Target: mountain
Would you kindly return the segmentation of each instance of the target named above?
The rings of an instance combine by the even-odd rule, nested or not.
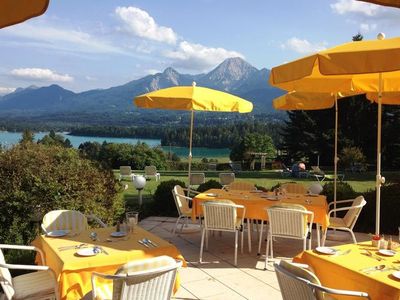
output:
[[[127,114],[138,111],[142,114],[150,113],[148,110],[138,110],[132,103],[134,97],[138,95],[163,88],[180,85],[191,85],[194,80],[198,86],[208,87],[229,92],[253,102],[256,112],[272,112],[271,100],[283,93],[279,90],[268,85],[269,70],[265,69],[259,70],[240,58],[229,58],[208,73],[195,75],[181,74],[169,66],[164,72],[146,76],[137,80],[131,81],[123,85],[104,89],[91,90],[79,93],[75,93],[56,85],[45,87],[30,87],[23,89],[18,89],[14,92],[0,98],[0,114],[34,113],[39,114],[57,113],[68,114],[80,113],[91,114]]]

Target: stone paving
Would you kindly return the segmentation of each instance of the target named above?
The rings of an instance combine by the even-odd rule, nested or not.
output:
[[[238,266],[234,267],[234,233],[225,232],[221,235],[217,233],[209,237],[209,249],[203,253],[203,263],[199,264],[199,256],[201,235],[199,231],[183,233],[173,236],[172,232],[176,219],[165,217],[150,217],[141,221],[140,225],[144,228],[172,243],[177,247],[185,258],[188,264],[187,268],[180,269],[181,287],[172,299],[228,299],[232,300],[241,299],[282,299],[276,277],[271,262],[264,271],[264,255],[257,256],[258,241],[256,230],[252,236],[252,252],[248,253],[246,234],[245,232],[244,253],[240,254],[240,244],[238,252]],[[291,260],[294,256],[302,251],[302,240],[281,239],[274,240],[274,260]],[[359,242],[369,240],[368,234],[355,233]],[[351,243],[349,234],[349,240],[342,242],[327,241],[325,246],[332,246],[342,243]],[[312,248],[316,247],[316,233],[313,232]],[[265,255],[265,242],[262,243],[261,253]]]

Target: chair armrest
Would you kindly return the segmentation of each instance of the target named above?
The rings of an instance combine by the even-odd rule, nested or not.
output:
[[[47,266],[28,265],[13,264],[9,264],[5,263],[5,264],[0,263],[0,267],[10,269],[28,270],[43,271],[49,270],[49,267]]]
[[[20,250],[24,250],[35,251],[39,253],[41,260],[42,263],[45,264],[45,260],[44,255],[42,250],[34,246],[24,245],[14,245],[4,244],[0,244],[0,249],[9,249]]]
[[[201,194],[201,192],[195,191],[191,189],[186,188],[182,188],[184,191],[192,193],[197,195],[200,194]]]
[[[351,203],[355,200],[353,199],[350,199],[346,200],[342,200],[336,201],[336,204],[349,203]],[[328,208],[329,207],[332,205],[334,205],[334,202],[332,202],[328,204]]]
[[[330,218],[332,213],[340,211],[346,211],[359,208],[363,206],[361,205],[356,205],[358,206],[343,207],[335,209],[330,210],[328,213],[328,218]]]
[[[98,223],[101,227],[106,228],[107,226],[102,220],[95,215],[93,214],[88,215],[86,216],[88,219],[93,220]]]
[[[309,285],[318,290],[325,292],[329,294],[336,295],[340,295],[351,296],[360,297],[368,299],[371,299],[368,294],[369,293],[364,292],[354,291],[345,290],[341,290],[330,288],[325,287],[308,282]]]

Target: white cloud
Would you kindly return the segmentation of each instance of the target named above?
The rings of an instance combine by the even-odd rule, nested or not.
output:
[[[124,24],[124,29],[129,32],[139,37],[155,41],[162,42],[170,44],[176,44],[177,39],[177,35],[172,29],[168,27],[160,26],[155,22],[154,18],[150,16],[147,12],[138,8],[129,6],[131,7],[117,7],[115,11],[116,14]]]
[[[153,75],[161,72],[160,70],[154,69],[146,69],[145,72],[146,75]]]
[[[5,87],[0,87],[0,95],[3,96],[7,94],[9,94],[15,91],[16,90],[15,88]]]
[[[123,54],[127,55],[130,54],[121,48],[112,45],[104,41],[98,39],[86,32],[49,26],[34,25],[26,23],[24,23],[17,26],[12,26],[2,30],[5,34],[40,42],[39,46],[46,48],[77,52],[88,53],[111,54],[109,53],[118,54]]]
[[[18,68],[20,69],[15,69],[11,70],[10,74],[14,76],[23,79],[43,81],[68,82],[72,82],[74,78],[67,74],[58,74],[55,72],[49,69],[33,68]]]
[[[320,51],[326,49],[327,42],[312,43],[305,39],[300,39],[296,37],[293,37],[289,39],[283,44],[281,46],[282,49],[288,49],[296,52],[302,54],[306,54]]]
[[[377,24],[373,24],[361,23],[360,26],[360,32],[363,33],[367,33],[371,31],[375,31],[377,28]]]
[[[335,3],[330,5],[333,11],[338,14],[340,15],[344,15],[350,13],[352,13],[359,14],[367,16],[374,16],[378,14],[382,8],[381,7],[376,5],[363,2],[354,0],[339,0]]]
[[[96,77],[88,76],[89,75],[85,76],[85,79],[88,81],[97,81],[98,79]]]
[[[196,70],[203,71],[220,63],[227,58],[234,57],[238,57],[245,58],[241,53],[234,51],[230,51],[223,48],[219,48],[207,47],[200,44],[190,43],[186,41],[181,41],[177,49],[173,51],[165,51],[165,56],[173,60],[173,65],[177,67],[182,67],[186,69]]]

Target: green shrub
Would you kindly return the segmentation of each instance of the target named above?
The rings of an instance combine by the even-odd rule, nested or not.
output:
[[[93,213],[97,215],[106,222],[111,223],[115,215],[122,212],[123,205],[121,199],[117,197],[117,192],[120,187],[116,181],[111,170],[102,169],[96,164],[89,160],[81,158],[77,150],[56,146],[48,146],[32,143],[25,143],[0,153],[0,206],[1,210],[0,225],[0,243],[23,244],[29,244],[37,233],[33,219],[41,220],[42,216],[49,211],[59,209],[71,209],[80,211],[86,214]]]
[[[179,180],[169,180],[160,183],[157,188],[154,194],[154,202],[152,208],[154,215],[171,216],[177,216],[177,211],[174,198],[173,197],[172,191],[175,185],[179,185],[185,188],[185,183]]]
[[[354,190],[348,183],[344,182],[337,182],[337,191],[336,196],[337,194],[337,200],[341,200],[352,199],[356,197],[358,195]],[[333,201],[334,199],[334,183],[332,182],[328,182],[323,186],[323,190],[321,194],[326,196],[329,203]]]
[[[222,187],[222,186],[218,181],[211,179],[213,180],[208,180],[208,181],[202,184],[200,184],[197,190],[198,192],[202,192],[206,191],[210,189],[221,189]]]
[[[380,233],[398,235],[399,217],[398,213],[400,210],[399,194],[400,196],[400,183],[393,183],[395,184],[386,185],[381,187],[380,217]],[[364,207],[355,226],[355,230],[363,232],[374,233],[375,231],[376,209],[376,190],[372,190],[363,194],[363,195],[367,203]]]
[[[339,162],[340,165],[345,168],[350,168],[354,165],[356,164],[364,165],[366,159],[362,151],[359,147],[344,147],[341,152],[341,156]]]

